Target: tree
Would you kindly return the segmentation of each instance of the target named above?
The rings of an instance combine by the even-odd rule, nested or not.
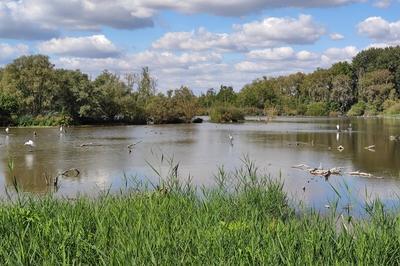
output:
[[[394,99],[398,97],[396,91],[394,82],[394,78],[390,71],[386,69],[380,69],[382,70],[377,70],[367,73],[360,78],[358,84],[358,88],[360,95],[361,99],[375,107],[377,111],[383,111],[383,102],[388,99]]]
[[[22,100],[21,107],[25,109],[26,112],[36,115],[50,110],[51,103],[53,94],[52,90],[54,87],[54,80],[53,71],[54,65],[50,63],[49,58],[43,55],[34,55],[30,56],[23,56],[14,60],[12,64],[7,65],[3,73],[2,84],[9,89],[17,92],[21,94]]]
[[[156,91],[156,80],[152,77],[151,76],[148,67],[143,67],[142,70],[141,74],[136,76],[137,81],[136,81],[138,88],[139,100],[144,102],[146,104],[148,100],[150,97],[155,95]]]
[[[179,89],[174,91],[174,101],[176,105],[176,108],[183,119],[186,123],[190,122],[192,118],[196,115],[198,107],[196,98],[192,91],[187,87],[184,86]]]
[[[355,98],[353,94],[352,83],[352,81],[350,77],[344,74],[339,74],[333,78],[332,84],[331,99],[333,101],[339,104],[340,111],[343,113],[349,109]]]

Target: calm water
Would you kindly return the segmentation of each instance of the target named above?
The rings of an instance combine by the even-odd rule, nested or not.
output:
[[[286,190],[292,198],[317,208],[323,209],[325,204],[337,197],[331,185],[343,194],[342,203],[351,202],[352,205],[379,197],[389,205],[397,204],[400,191],[400,142],[390,141],[389,135],[400,135],[400,120],[371,118],[345,119],[310,118],[278,118],[268,123],[253,121],[235,125],[222,125],[209,123],[184,125],[139,126],[87,127],[68,128],[66,133],[60,134],[58,128],[33,129],[27,128],[12,128],[8,137],[3,129],[0,129],[0,187],[12,186],[12,179],[8,169],[8,162],[12,159],[14,163],[14,173],[23,191],[41,193],[48,192],[51,188],[47,186],[45,176],[54,176],[68,168],[78,168],[81,172],[78,177],[63,177],[60,181],[60,187],[56,194],[61,195],[74,196],[78,193],[93,194],[109,187],[116,189],[124,183],[122,176],[126,175],[156,181],[155,174],[148,165],[149,163],[166,174],[168,166],[159,162],[162,154],[180,163],[180,172],[183,177],[192,176],[194,185],[214,186],[213,176],[217,171],[218,166],[224,165],[226,170],[233,170],[241,165],[241,158],[247,153],[257,164],[261,171],[268,173],[275,177],[281,176]],[[346,175],[330,177],[327,181],[323,178],[313,177],[308,172],[290,167],[299,164],[306,164],[317,168],[321,164],[323,168],[344,167],[344,172],[360,170],[384,179],[359,177]],[[346,128],[352,123],[352,132],[337,133],[335,124],[340,124],[342,128]],[[37,146],[31,151],[22,144],[31,138]],[[130,154],[126,145],[139,142]],[[376,145],[375,151],[369,151],[363,148],[370,145]],[[229,133],[234,136],[233,147],[229,143]],[[80,147],[84,143],[92,143],[99,146]],[[337,149],[339,144],[345,148],[341,153]],[[38,136],[32,136],[35,129]]]

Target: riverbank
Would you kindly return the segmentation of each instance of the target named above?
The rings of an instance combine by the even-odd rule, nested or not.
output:
[[[380,265],[400,263],[399,215],[385,212],[383,205],[378,202],[366,206],[369,217],[361,221],[355,221],[346,211],[336,210],[333,203],[331,215],[323,216],[310,210],[300,214],[293,209],[287,196],[283,191],[281,183],[255,174],[256,170],[250,165],[247,172],[243,171],[237,176],[240,182],[234,187],[229,186],[223,173],[217,177],[218,188],[202,191],[202,197],[192,187],[179,184],[174,177],[152,191],[131,189],[118,195],[111,195],[106,192],[96,199],[81,198],[68,200],[48,197],[36,199],[17,195],[12,202],[0,202],[0,264],[99,264],[103,265],[118,264],[155,264],[159,265],[198,264],[208,265],[217,263],[230,265],[245,264],[277,265],[286,264],[343,264]]]

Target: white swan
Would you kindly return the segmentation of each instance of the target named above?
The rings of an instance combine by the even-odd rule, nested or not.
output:
[[[35,147],[35,143],[31,140],[29,140],[25,142],[24,145],[27,146],[31,147]]]

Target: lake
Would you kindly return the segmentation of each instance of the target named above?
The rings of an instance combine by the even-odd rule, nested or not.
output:
[[[110,188],[114,191],[125,185],[124,176],[157,182],[158,178],[150,165],[163,175],[167,175],[169,167],[165,159],[162,164],[160,158],[173,158],[174,162],[179,164],[180,173],[183,180],[190,175],[195,186],[215,186],[214,176],[221,165],[229,172],[243,165],[242,160],[245,155],[255,161],[261,173],[266,173],[283,181],[285,189],[293,200],[321,210],[337,197],[332,185],[341,195],[340,205],[350,204],[359,210],[366,200],[372,200],[378,197],[389,206],[397,205],[400,188],[400,142],[390,140],[389,135],[400,135],[400,119],[388,118],[294,118],[279,117],[268,122],[254,118],[241,124],[215,124],[206,122],[201,124],[89,127],[68,127],[64,133],[60,133],[58,128],[12,128],[7,136],[4,129],[0,129],[0,187],[12,187],[14,175],[22,191],[37,193],[55,192],[59,196],[74,197],[78,194],[96,195],[100,191]],[[312,175],[307,171],[291,167],[300,164],[324,168],[343,167],[342,175],[332,175],[327,178]],[[52,177],[70,168],[77,168],[80,172],[79,176],[61,177],[58,191],[46,184],[46,177]],[[346,173],[354,171],[369,173],[371,177],[354,176]],[[23,144],[30,139],[37,145],[31,149]],[[15,166],[11,175],[8,164],[12,161]],[[126,145],[137,143],[130,153]],[[365,146],[375,145],[374,149],[366,150]],[[230,145],[229,134],[233,136],[233,145]],[[338,123],[342,131],[338,133],[336,127]],[[5,190],[0,188],[0,193],[4,196]],[[351,123],[352,130],[346,130]],[[341,144],[343,151],[337,149]]]

